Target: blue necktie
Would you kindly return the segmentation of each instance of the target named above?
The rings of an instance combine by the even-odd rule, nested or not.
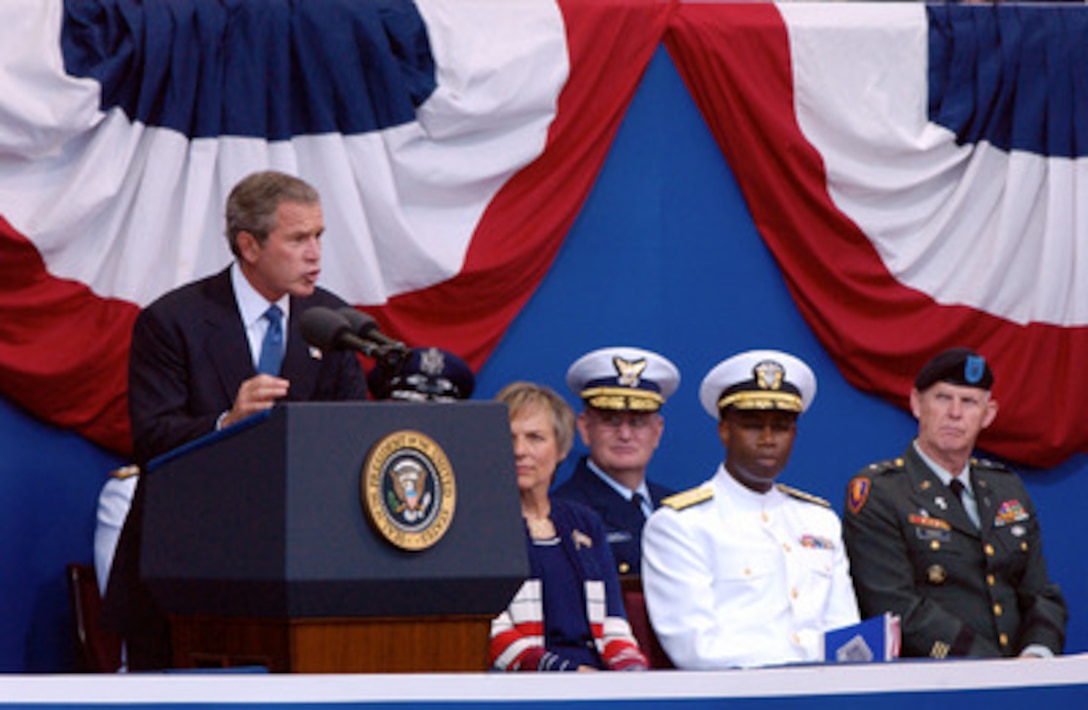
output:
[[[263,373],[273,375],[278,375],[283,357],[283,343],[282,310],[276,305],[271,305],[262,316],[268,321],[268,326],[262,342],[257,368],[258,373]]]

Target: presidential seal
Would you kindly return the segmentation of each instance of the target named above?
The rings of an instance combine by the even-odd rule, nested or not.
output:
[[[361,499],[366,516],[378,532],[394,546],[411,551],[424,550],[434,545],[447,531],[453,519],[456,502],[456,490],[453,470],[443,450],[433,439],[417,431],[403,430],[386,435],[372,447],[364,464],[361,480]]]

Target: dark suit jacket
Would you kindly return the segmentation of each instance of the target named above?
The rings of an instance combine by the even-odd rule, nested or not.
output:
[[[230,409],[241,383],[257,374],[227,270],[167,293],[140,313],[134,325],[129,368],[129,404],[136,461],[143,466],[152,458],[213,431],[219,415]],[[131,669],[137,670],[161,668],[170,666],[170,640],[167,622],[138,576],[143,503],[142,476],[119,540],[107,588],[102,622],[125,637]],[[317,360],[301,337],[298,321],[303,311],[316,306],[336,308],[346,305],[340,298],[319,288],[311,297],[291,299],[285,354],[280,374],[291,382],[287,401],[365,399],[365,377],[357,356],[349,352],[326,352]]]
[[[242,382],[256,374],[246,334],[239,315],[228,269],[166,294],[141,312],[134,325],[129,368],[129,405],[136,461],[142,465],[152,458],[214,430],[217,418],[231,407]],[[336,308],[346,305],[340,298],[319,288],[310,298],[291,298],[285,354],[280,374],[291,382],[286,401],[321,401],[363,399],[366,394],[364,373],[355,354],[348,352],[323,353],[322,359],[314,359],[299,330],[298,319],[305,310],[317,306]]]
[[[582,456],[570,478],[553,490],[552,496],[578,502],[591,508],[598,514],[604,523],[607,536],[618,573],[622,575],[639,575],[641,570],[641,536],[645,518],[631,503],[604,482],[587,466],[588,457]],[[653,509],[659,508],[662,499],[674,493],[671,489],[647,480]]]
[[[1059,588],[1048,580],[1037,513],[1019,477],[1000,463],[972,459],[970,475],[979,510],[980,528],[976,529],[960,502],[910,445],[902,458],[869,466],[850,483],[843,520],[845,541],[862,618],[890,611],[901,616],[903,656],[963,656],[990,657],[1018,655],[1027,645],[1040,644],[1061,653],[1068,610]]]

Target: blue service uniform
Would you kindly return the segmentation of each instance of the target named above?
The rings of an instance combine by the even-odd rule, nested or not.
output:
[[[637,507],[600,479],[588,466],[588,457],[582,456],[570,478],[552,491],[552,496],[577,502],[592,508],[602,518],[618,573],[622,575],[638,575],[641,568],[641,537],[646,518]],[[652,506],[656,510],[663,499],[674,493],[670,488],[646,480]]]

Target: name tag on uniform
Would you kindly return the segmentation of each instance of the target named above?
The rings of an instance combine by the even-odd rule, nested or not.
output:
[[[631,541],[634,538],[630,532],[623,530],[608,531],[606,535],[607,541],[611,544],[613,544]]]
[[[915,526],[915,531],[918,539],[926,541],[933,540],[946,541],[950,540],[950,524],[943,520],[921,515],[913,514],[909,516],[908,521]]]

